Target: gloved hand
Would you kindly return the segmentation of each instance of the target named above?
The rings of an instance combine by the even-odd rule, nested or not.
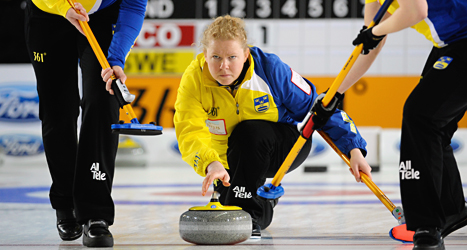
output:
[[[362,55],[363,54],[365,55],[369,53],[369,51],[375,49],[381,41],[385,36],[386,35],[380,36],[375,36],[372,32],[373,27],[367,29],[367,26],[363,26],[363,27],[358,35],[354,40],[352,43],[355,47],[356,46],[363,43]]]
[[[337,91],[335,95],[326,108],[323,106],[322,101],[324,98],[327,91],[318,96],[315,100],[311,110],[314,111],[314,115],[312,116],[312,120],[314,124],[312,128],[314,130],[318,130],[322,128],[327,122],[332,115],[333,115],[339,104],[343,99],[345,94],[341,94]]]

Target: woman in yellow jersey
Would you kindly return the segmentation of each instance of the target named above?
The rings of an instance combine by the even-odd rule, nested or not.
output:
[[[39,100],[39,114],[42,124],[42,137],[49,170],[53,181],[49,194],[51,205],[56,211],[58,232],[62,240],[75,240],[83,235],[83,245],[90,247],[113,247],[113,237],[108,227],[114,223],[115,211],[111,194],[115,165],[115,160],[118,143],[118,134],[111,134],[111,125],[119,120],[119,108],[116,98],[110,95],[101,76],[102,69],[92,49],[78,24],[78,20],[88,22],[112,68],[108,70],[124,82],[126,78],[123,70],[125,58],[139,33],[144,17],[147,0],[79,0],[76,6],[82,15],[78,15],[67,0],[28,0],[26,14],[26,39],[29,55],[36,75]],[[81,69],[82,81],[82,94],[81,98],[78,86],[78,64]],[[77,120],[81,107],[82,115],[79,138],[77,132]]]
[[[312,83],[298,74],[274,54],[266,53],[259,48],[247,45],[247,37],[242,19],[227,16],[221,16],[214,20],[204,32],[201,44],[203,50],[185,71],[181,81],[175,106],[174,124],[182,158],[200,175],[205,177],[202,186],[202,194],[205,194],[214,180],[219,179],[214,188],[221,194],[220,199],[221,204],[240,206],[252,216],[253,220],[252,236],[260,236],[260,230],[270,225],[277,200],[260,200],[256,194],[257,189],[264,184],[266,178],[274,176],[299,136],[298,123],[303,121],[317,97],[316,90]],[[343,152],[351,157],[351,163],[356,180],[360,182],[359,170],[371,176],[371,169],[364,158],[366,143],[359,133],[355,125],[345,112],[335,108],[342,97],[338,96],[332,102],[329,122],[322,128]],[[311,147],[311,139],[305,145],[290,168],[289,172],[298,167],[307,157]]]
[[[427,60],[421,75],[420,82],[407,99],[404,107],[401,140],[399,173],[402,203],[409,232],[405,234],[395,234],[391,231],[395,239],[414,242],[414,249],[444,249],[444,237],[467,224],[467,210],[460,176],[451,145],[451,139],[457,128],[457,124],[467,109],[467,87],[465,76],[467,65],[467,0],[396,0],[392,4],[384,21],[369,29],[363,28],[353,42],[354,46],[363,43],[363,52],[364,56],[360,56],[337,92],[343,93],[365,73],[382,48],[386,35],[411,27],[433,42],[434,46]],[[367,0],[365,7],[365,25],[368,25],[384,0]],[[407,240],[406,235],[414,236]]]

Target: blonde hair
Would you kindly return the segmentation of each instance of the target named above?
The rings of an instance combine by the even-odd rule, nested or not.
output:
[[[209,45],[212,40],[235,40],[239,41],[241,45],[244,49],[248,48],[247,40],[247,36],[244,22],[242,19],[228,15],[218,17],[206,28],[200,42],[200,46],[204,49],[208,49]]]

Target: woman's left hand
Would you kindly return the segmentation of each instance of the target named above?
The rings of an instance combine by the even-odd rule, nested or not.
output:
[[[68,21],[75,26],[76,29],[84,35],[86,35],[85,34],[81,27],[78,21],[89,22],[89,17],[86,11],[86,10],[80,3],[76,2],[74,7],[76,8],[74,10],[71,6],[68,10],[65,16]],[[77,9],[80,13],[79,15],[76,11]]]
[[[354,176],[357,182],[362,182],[361,177],[360,171],[361,171],[367,175],[370,179],[372,179],[371,172],[371,168],[358,148],[355,148],[350,151],[351,158],[350,159],[350,171]]]

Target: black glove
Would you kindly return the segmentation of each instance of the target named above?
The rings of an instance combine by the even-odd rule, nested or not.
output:
[[[365,55],[369,53],[369,51],[375,49],[381,41],[385,36],[385,35],[381,36],[377,36],[373,35],[372,31],[373,27],[367,29],[367,26],[363,26],[363,27],[358,35],[354,40],[352,43],[355,47],[356,46],[363,43],[362,55],[363,54]]]
[[[326,108],[323,106],[322,101],[324,98],[327,91],[318,96],[315,100],[315,101],[311,109],[313,112],[314,110],[314,115],[312,116],[312,120],[314,124],[312,128],[313,130],[317,130],[322,129],[322,128],[327,122],[332,115],[333,115],[339,104],[343,99],[345,94],[341,94],[337,91],[335,95]]]

